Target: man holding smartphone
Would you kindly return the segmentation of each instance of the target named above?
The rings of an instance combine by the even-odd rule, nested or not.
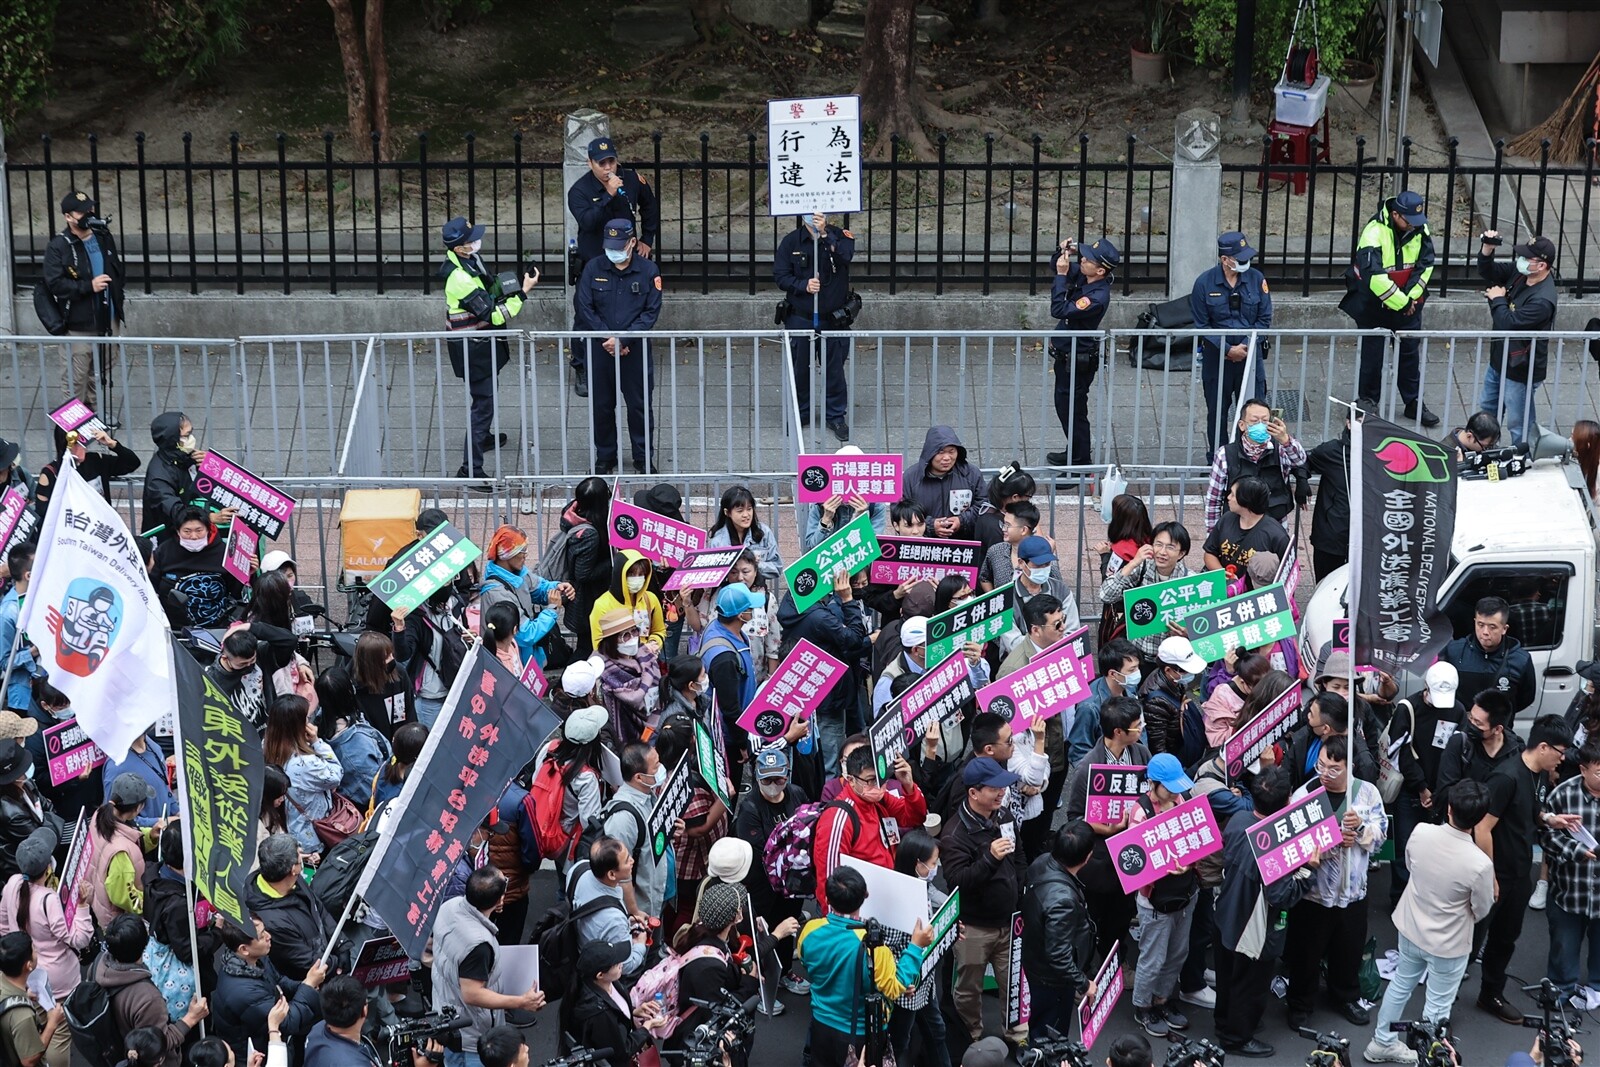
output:
[[[1252,371],[1250,396],[1266,397],[1265,348],[1259,342],[1251,359],[1248,331],[1271,328],[1273,310],[1269,287],[1261,272],[1249,264],[1256,254],[1243,232],[1231,231],[1218,236],[1218,264],[1197,277],[1189,298],[1195,328],[1231,331],[1198,338],[1202,359],[1202,384],[1207,410],[1205,430],[1208,462],[1224,437],[1230,411],[1244,387],[1247,369]]]

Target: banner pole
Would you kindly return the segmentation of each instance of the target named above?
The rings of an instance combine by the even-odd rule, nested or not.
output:
[[[352,893],[331,935],[319,962],[326,966],[332,954],[344,927],[350,919],[359,896],[358,894]]]
[[[201,997],[200,979],[202,974],[195,917],[196,903],[196,890],[193,874],[201,861],[194,851],[192,826],[187,817],[189,813],[186,762],[183,744],[182,717],[175,705],[173,717],[173,745],[176,762],[176,775],[179,803],[178,819],[186,858],[185,883],[187,902],[186,916],[190,935],[191,961],[195,979],[195,997]],[[168,640],[167,647],[169,675],[176,679],[176,667],[172,660],[172,643]],[[206,1036],[204,1018],[198,1023],[201,1039]],[[164,804],[162,819],[166,818],[167,808]]]

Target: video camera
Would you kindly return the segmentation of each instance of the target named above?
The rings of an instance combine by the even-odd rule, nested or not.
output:
[[[1046,1027],[1042,1040],[1035,1040],[1016,1054],[1020,1067],[1060,1067],[1064,1065],[1071,1067],[1091,1067],[1088,1050],[1082,1043],[1064,1038],[1052,1028]]]
[[[1163,1067],[1193,1067],[1197,1063],[1207,1067],[1224,1067],[1226,1055],[1223,1049],[1209,1040],[1186,1038],[1170,1046],[1166,1059],[1163,1062]]]
[[[1542,1011],[1538,1017],[1524,1017],[1523,1026],[1538,1030],[1543,1050],[1544,1067],[1576,1067],[1581,1060],[1581,1049],[1574,1037],[1580,1030],[1568,1022],[1560,990],[1547,978],[1538,983],[1523,986],[1523,992],[1531,996]]]
[[[440,1064],[444,1061],[441,1053],[427,1051],[424,1047],[429,1040],[435,1040],[453,1051],[459,1050],[459,1039],[453,1035],[470,1025],[470,1020],[459,1015],[455,1008],[447,1006],[437,1013],[402,1020],[395,1024],[381,1027],[378,1032],[378,1044],[389,1067],[413,1067],[412,1053],[415,1049],[424,1048],[424,1054],[432,1064]]]
[[[589,1064],[608,1062],[615,1051],[610,1047],[593,1049],[579,1047],[574,1049],[565,1056],[554,1060],[547,1061],[542,1067],[582,1067]]]
[[[1349,1041],[1336,1032],[1321,1032],[1305,1027],[1298,1027],[1297,1032],[1303,1037],[1314,1041],[1316,1046],[1305,1061],[1306,1067],[1351,1067],[1349,1048]]]
[[[707,1015],[692,1029],[681,1053],[662,1053],[663,1058],[687,1067],[722,1067],[724,1048],[749,1048],[755,1029],[755,1013],[761,999],[759,995],[742,1002],[731,993],[725,992],[719,1002],[690,997],[689,1001]]]
[[[1423,1021],[1398,1021],[1392,1024],[1392,1032],[1404,1034],[1406,1045],[1417,1054],[1417,1067],[1453,1067],[1457,1062],[1457,1055],[1450,1042],[1448,1019],[1435,1022]]]

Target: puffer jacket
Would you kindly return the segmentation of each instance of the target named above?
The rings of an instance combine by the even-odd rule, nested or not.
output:
[[[175,537],[172,525],[178,511],[197,496],[194,483],[195,463],[191,455],[178,449],[179,431],[183,418],[182,413],[169,411],[156,416],[151,423],[151,436],[156,449],[146,469],[140,530],[148,530],[164,524],[169,528],[162,535],[163,539]]]
[[[1021,904],[1023,920],[1022,953],[1023,968],[1030,983],[1070,992],[1075,998],[1086,991],[1091,979],[1090,972],[1096,929],[1089,912],[1083,885],[1049,854],[1037,858],[1026,872],[1026,885]]]
[[[640,640],[651,644],[658,654],[664,645],[666,629],[661,599],[653,590],[656,569],[652,566],[646,572],[644,586],[638,594],[631,594],[626,587],[626,573],[636,564],[649,561],[640,553],[631,549],[613,553],[612,576],[609,589],[597,599],[590,613],[590,637],[594,646],[598,647],[601,641],[600,620],[607,613],[620,608],[632,611],[641,622],[640,628],[644,633]]]
[[[923,506],[929,518],[928,536],[932,536],[932,519],[954,516],[961,518],[961,527],[955,535],[959,539],[971,539],[980,502],[985,498],[986,483],[979,467],[969,459],[967,450],[951,427],[940,425],[928,429],[920,456],[915,468],[905,471],[905,496]],[[936,453],[947,446],[956,446],[958,454],[957,462],[947,474],[937,478],[930,472],[929,463]]]
[[[236,1063],[246,1062],[246,1043],[251,1042],[258,1048],[266,1048],[268,1016],[280,992],[289,1003],[289,1011],[279,1029],[286,1039],[306,1036],[321,1014],[319,993],[307,984],[282,977],[269,958],[255,963],[247,962],[233,950],[222,948],[213,957],[217,978],[208,1002],[217,1032],[233,1049]]]
[[[281,973],[298,981],[303,979],[312,964],[320,958],[335,928],[336,921],[302,881],[298,881],[288,893],[280,896],[274,893],[258,875],[248,889],[246,906],[272,934],[271,960]],[[329,959],[330,972],[347,964],[348,952],[341,945]]]

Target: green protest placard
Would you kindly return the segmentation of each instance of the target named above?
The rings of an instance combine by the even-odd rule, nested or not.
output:
[[[968,642],[981,643],[995,639],[1014,628],[1014,583],[1009,583],[988,593],[980,595],[964,604],[931,618],[927,630],[927,663],[940,663],[955,649]]]
[[[696,719],[693,723],[698,771],[715,797],[720,800],[728,811],[733,811],[733,803],[727,792],[727,778],[724,758],[709,729]]]
[[[866,567],[881,556],[881,548],[872,527],[870,513],[864,512],[784,570],[784,577],[793,597],[796,610],[803,612],[832,592],[834,572],[842,566],[852,575]]]
[[[1178,622],[1193,612],[1226,599],[1226,573],[1221,569],[1129,589],[1123,595],[1128,639],[1133,639],[1168,634],[1168,622]]]
[[[375,595],[393,610],[412,610],[424,602],[482,554],[481,550],[448,522],[443,522],[422,537],[396,561],[371,580],[370,587]]]
[[[1296,626],[1287,595],[1281,583],[1248,592],[1194,612],[1185,618],[1184,624],[1195,651],[1209,662],[1222,660],[1228,651],[1238,648],[1256,648],[1296,635]]]
[[[960,891],[956,888],[948,897],[931,919],[932,941],[924,954],[921,974],[934,974],[933,969],[943,955],[956,941],[958,934],[958,921],[960,913]]]

